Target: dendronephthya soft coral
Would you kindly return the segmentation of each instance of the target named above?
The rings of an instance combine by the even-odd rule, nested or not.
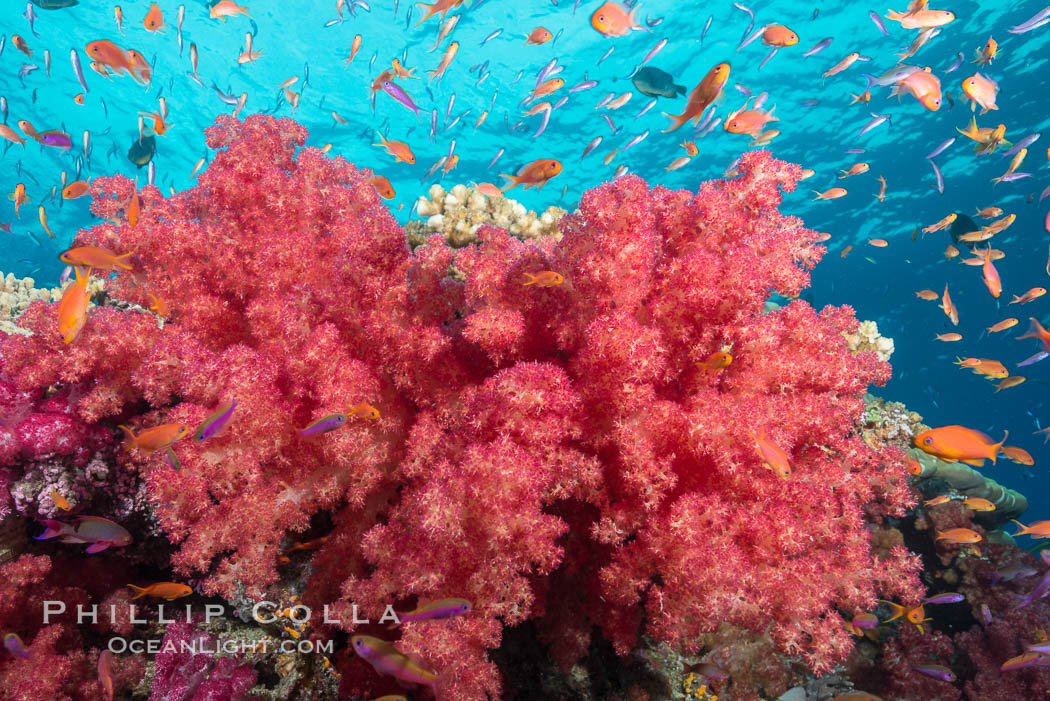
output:
[[[902,453],[873,450],[852,433],[868,383],[886,381],[889,368],[871,353],[850,354],[843,336],[858,324],[848,307],[815,311],[799,300],[763,316],[763,304],[772,291],[797,296],[823,251],[816,234],[775,209],[801,172],[758,151],[741,157],[736,178],[705,183],[697,194],[649,186],[633,175],[593,189],[558,226],[564,238],[525,243],[492,226],[478,229],[479,244],[453,253],[438,235],[410,253],[404,234],[360,170],[305,144],[306,129],[287,119],[221,117],[206,133],[216,156],[195,187],[166,199],[152,186],[138,192],[141,211],[136,227],[123,217],[135,187],[125,178],[98,178],[93,185],[95,215],[112,220],[80,233],[77,242],[135,253],[134,272],[109,280],[110,294],[148,306],[150,294],[166,301],[169,322],[159,329],[152,315],[96,307],[72,345],[55,334],[56,305],[34,304],[20,322],[36,334],[4,343],[5,360],[24,386],[92,379],[79,405],[82,417],[142,429],[173,422],[193,428],[236,397],[238,406],[223,437],[171,445],[182,465],[175,473],[161,454],[123,453],[124,467],[144,471],[163,529],[179,547],[171,562],[177,574],[203,576],[204,591],[232,596],[241,587],[255,597],[280,580],[281,542],[327,512],[336,528],[316,555],[303,599],[352,627],[351,602],[374,620],[389,603],[404,607],[452,596],[470,600],[473,610],[452,620],[412,622],[402,627],[397,649],[440,677],[443,701],[499,695],[499,674],[484,652],[499,645],[503,626],[534,618],[563,666],[585,653],[593,625],[626,654],[642,633],[686,647],[724,621],[771,634],[780,649],[823,671],[846,655],[851,644],[837,611],[870,608],[878,597],[916,599],[918,564],[899,549],[884,561],[872,554],[865,519],[902,511],[909,502]],[[299,429],[363,403],[378,409],[378,419],[350,416],[338,429],[304,438]],[[788,479],[766,470],[752,435],[760,435],[789,457]],[[347,678],[375,678],[371,667],[343,664]],[[540,273],[557,273],[550,285],[524,285]],[[448,277],[453,262],[467,282]]]

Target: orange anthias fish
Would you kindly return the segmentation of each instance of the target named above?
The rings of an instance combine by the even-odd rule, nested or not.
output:
[[[525,44],[540,45],[544,44],[552,38],[552,32],[541,26],[534,29],[527,37]]]
[[[840,170],[840,174],[839,179],[842,179],[867,172],[869,169],[869,164],[864,162],[859,162],[850,167],[848,170]]]
[[[891,617],[884,620],[883,623],[892,621],[903,616],[909,622],[917,626],[920,632],[923,632],[922,624],[930,619],[925,619],[924,605],[920,605],[913,607],[907,607],[885,600],[879,600],[890,606],[894,613]]]
[[[86,44],[86,52],[100,64],[112,69],[119,75],[132,71],[133,63],[125,51],[109,40],[97,40]]]
[[[526,105],[542,97],[549,95],[558,90],[564,85],[564,80],[560,78],[552,78],[545,81],[530,92],[531,97]]]
[[[961,334],[952,332],[953,333],[949,333],[936,335],[934,340],[937,340],[945,342],[955,342],[960,341],[964,338]]]
[[[90,191],[90,182],[77,180],[70,183],[62,190],[62,195],[63,199],[75,199],[83,196]]]
[[[762,37],[762,44],[769,46],[773,46],[781,48],[793,46],[797,44],[799,40],[797,34],[785,26],[781,25],[769,25],[763,30]]]
[[[903,29],[925,29],[943,26],[955,20],[955,15],[949,11],[921,9],[916,11],[902,12],[892,10],[884,17],[901,23]]]
[[[193,594],[192,588],[184,584],[169,582],[161,582],[150,585],[145,588],[130,584],[126,584],[136,594],[131,598],[134,600],[144,596],[150,596],[158,598],[162,598],[170,601]]]
[[[396,193],[389,180],[385,177],[381,175],[373,175],[375,176],[369,180],[381,198],[388,200],[394,198]]]
[[[20,217],[19,212],[19,207],[32,200],[27,196],[25,187],[23,183],[19,183],[8,197],[8,198],[14,202],[16,218]]]
[[[965,130],[957,129],[959,133],[976,142],[975,152],[978,154],[993,153],[998,145],[1011,146],[1010,142],[1004,140],[1006,128],[1004,124],[1000,124],[995,128],[978,128],[976,124],[976,120],[973,116],[971,123]]]
[[[811,191],[817,195],[813,200],[825,200],[838,199],[849,193],[845,188],[837,187],[836,188],[832,188],[822,193],[815,190]]]
[[[730,353],[723,351],[717,351],[712,353],[703,361],[699,363],[701,372],[705,374],[710,373],[718,372],[731,365],[733,358]]]
[[[978,497],[968,497],[963,500],[963,506],[973,510],[986,512],[995,510],[995,504],[987,499]]]
[[[286,555],[291,552],[300,551],[316,550],[322,547],[328,540],[330,536],[323,536],[309,541],[297,543],[294,544],[284,551]]]
[[[211,7],[209,13],[209,17],[213,19],[220,18],[225,21],[226,17],[241,14],[250,17],[247,12],[248,6],[241,7],[231,0],[218,0],[220,1]]]
[[[428,5],[423,3],[415,3],[419,6],[427,8],[427,12],[417,25],[424,22],[435,14],[440,13],[443,22],[448,11],[457,7],[462,4],[463,0],[437,0],[432,4]]]
[[[698,148],[695,141],[685,141],[680,145],[685,149],[687,153],[690,157],[696,156],[698,153]]]
[[[129,441],[124,450],[137,448],[146,456],[160,450],[166,449],[185,436],[191,430],[185,424],[170,423],[144,429],[137,435],[133,433],[131,429],[123,425],[117,427],[124,431]]]
[[[152,129],[155,134],[163,136],[170,127],[171,125],[166,123],[164,117],[157,113],[141,111],[138,113],[152,120]]]
[[[1009,373],[1003,364],[999,361],[987,359],[971,358],[965,359],[959,359],[954,363],[962,367],[969,368],[976,374],[985,376],[989,380],[1007,378]]]
[[[839,62],[823,74],[823,78],[825,79],[841,72],[848,68],[860,58],[860,52],[852,52]]]
[[[151,3],[149,10],[143,21],[144,27],[151,32],[158,32],[164,27],[163,16],[161,9],[156,3]]]
[[[528,273],[523,273],[527,279],[522,285],[526,286],[534,284],[539,287],[551,287],[561,285],[564,281],[564,277],[560,274],[554,271],[543,271],[534,274]]]
[[[925,289],[925,290],[918,291],[915,293],[918,298],[928,301],[933,301],[939,298],[939,294],[932,290]]]
[[[1029,289],[1023,296],[1014,296],[1014,300],[1011,301],[1010,304],[1018,303],[1025,304],[1030,302],[1046,294],[1046,289],[1041,287],[1036,287]]]
[[[907,92],[911,94],[927,109],[931,111],[937,111],[942,103],[942,94],[940,81],[933,73],[926,70],[920,70],[909,74],[895,84],[890,96],[900,95]]]
[[[990,333],[996,333],[1010,328],[1014,326],[1018,323],[1018,319],[1014,318],[1007,318],[985,329]]]
[[[1035,465],[1035,460],[1029,452],[1023,448],[1019,448],[1014,445],[1004,445],[999,451],[1001,455],[1006,455],[1007,459],[1021,465]]]
[[[980,542],[982,538],[981,534],[971,529],[965,528],[955,528],[944,531],[936,530],[936,536],[935,541],[944,540],[952,544],[968,544]]]
[[[1020,385],[1026,381],[1026,378],[1022,376],[1009,376],[996,385],[996,392],[1016,386]]]
[[[789,454],[774,443],[766,439],[763,427],[757,437],[752,431],[750,434],[756,445],[757,452],[765,467],[784,479],[789,478],[792,472]]]
[[[947,282],[942,297],[942,303],[940,307],[949,318],[956,327],[959,322],[958,312],[952,301],[948,291]],[[956,251],[954,255],[958,255],[958,251]]]
[[[634,16],[640,6],[636,5],[629,12],[621,5],[611,0],[607,0],[591,15],[591,26],[605,37],[619,37],[627,35],[631,30],[640,30],[645,29],[636,22]]]
[[[562,163],[555,159],[538,159],[526,165],[515,175],[500,174],[501,177],[508,178],[512,184],[500,189],[505,192],[522,184],[526,190],[535,185],[540,189],[551,179],[562,172]]]
[[[998,51],[998,43],[990,36],[985,45],[976,51],[976,58],[973,62],[982,65],[986,65],[990,63],[997,57]]]
[[[1030,526],[1026,526],[1018,521],[1011,519],[1014,523],[1021,527],[1022,530],[1012,536],[1015,537],[1022,535],[1031,535],[1034,539],[1046,538],[1050,538],[1050,521],[1041,521],[1035,522]]]
[[[983,259],[982,272],[984,282],[991,295],[996,299],[1001,295],[1002,287],[1001,281],[997,270],[992,262],[991,246],[982,254]]]
[[[348,417],[354,417],[369,420],[378,420],[380,417],[380,412],[372,406],[366,403],[361,403],[348,409],[345,415]]]
[[[67,511],[71,510],[71,506],[65,497],[63,496],[53,488],[50,495],[54,504],[60,509]]]
[[[1008,436],[1008,430],[1000,442],[994,443],[990,437],[976,430],[957,425],[951,425],[925,431],[916,437],[914,443],[922,451],[940,458],[948,462],[960,461],[973,466],[982,466],[986,458],[995,463],[1000,449]]]
[[[999,90],[998,83],[991,79],[984,77],[979,72],[962,81],[962,89],[964,93],[971,101],[972,111],[978,105],[982,108],[981,115],[991,110],[998,110],[996,103],[996,97]]]
[[[457,53],[459,46],[459,42],[453,41],[447,47],[437,68],[426,72],[430,75],[428,83],[435,78],[441,79]]]
[[[704,111],[718,98],[727,82],[730,72],[730,63],[720,63],[711,69],[691,93],[684,112],[679,115],[663,114],[672,120],[672,125],[662,132],[670,132],[676,130],[691,119],[698,124]]]
[[[978,209],[974,216],[976,216],[987,219],[999,217],[1003,214],[1003,210],[1001,208],[992,206],[994,207],[986,207],[982,209]]]
[[[76,338],[86,321],[89,294],[87,288],[90,277],[90,268],[81,273],[81,267],[75,267],[75,283],[68,286],[63,294],[58,311],[58,331],[65,344],[69,344]]]
[[[758,138],[768,122],[780,120],[774,116],[775,106],[768,111],[757,109],[747,109],[751,98],[748,98],[741,108],[727,116],[723,124],[724,130],[729,133],[749,135],[753,138]]]
[[[936,232],[948,228],[957,218],[956,212],[948,215],[941,220],[934,224],[923,228],[922,231],[923,234]]]
[[[414,164],[416,160],[413,152],[407,143],[400,141],[386,139],[381,133],[377,132],[380,142],[372,144],[374,146],[382,146],[389,153],[394,156],[397,162],[405,162],[410,164]]]
[[[1036,318],[1030,317],[1030,325],[1028,331],[1020,337],[1017,337],[1016,340],[1021,340],[1031,338],[1037,339],[1044,350],[1050,352],[1050,331],[1044,328]]]
[[[88,267],[100,270],[109,270],[114,271],[119,269],[132,270],[131,266],[121,261],[135,254],[133,252],[117,255],[107,249],[100,247],[86,245],[73,248],[63,252],[59,257],[61,261],[70,265],[76,265]]]

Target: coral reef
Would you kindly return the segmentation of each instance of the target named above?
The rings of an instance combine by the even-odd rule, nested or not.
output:
[[[443,234],[447,244],[455,248],[461,248],[477,241],[477,230],[484,225],[497,226],[524,240],[545,236],[559,236],[557,225],[560,219],[566,214],[566,210],[551,205],[541,215],[529,210],[518,202],[505,196],[486,196],[476,189],[459,184],[447,191],[439,184],[434,184],[430,188],[427,196],[420,196],[416,204],[416,213],[424,219],[409,221],[405,227],[409,243],[413,248],[421,244],[432,234]]]
[[[1002,486],[976,469],[960,462],[949,463],[918,450],[912,450],[912,456],[920,462],[917,476],[920,482],[919,487],[927,497],[943,494],[960,495],[964,497],[977,497],[989,500],[996,506],[994,511],[977,513],[976,520],[986,527],[994,527],[1020,517],[1028,508],[1027,498],[1018,491]],[[947,490],[938,484],[938,481],[945,483]]]
[[[763,315],[767,295],[798,296],[823,252],[816,233],[777,211],[782,191],[792,191],[801,171],[760,151],[744,155],[736,178],[704,183],[697,194],[648,186],[637,176],[624,176],[583,195],[579,211],[558,221],[560,235],[523,241],[492,225],[476,228],[477,244],[454,251],[439,234],[413,249],[360,170],[305,144],[306,130],[290,120],[257,115],[242,121],[222,115],[205,135],[216,156],[195,187],[166,199],[151,185],[137,192],[142,211],[135,226],[123,215],[136,190],[126,177],[93,180],[92,211],[105,222],[79,233],[76,242],[136,253],[136,273],[106,280],[107,295],[146,307],[149,295],[165,300],[169,324],[134,308],[95,307],[75,343],[64,345],[55,330],[56,304],[32,303],[18,322],[33,334],[3,340],[4,369],[24,392],[61,382],[77,392],[71,411],[89,426],[145,428],[171,422],[194,427],[230,398],[239,401],[229,431],[220,438],[174,445],[182,470],[174,472],[162,453],[121,452],[118,470],[142,477],[170,547],[174,576],[197,578],[200,591],[238,601],[296,593],[317,611],[327,603],[338,623],[316,626],[320,635],[345,636],[339,628],[396,638],[398,648],[441,676],[443,701],[501,696],[502,676],[487,651],[501,644],[503,629],[532,619],[561,669],[570,670],[600,634],[618,655],[629,655],[643,635],[693,653],[724,624],[757,636],[751,648],[770,658],[775,651],[826,672],[853,648],[839,612],[872,608],[877,597],[919,600],[918,561],[899,545],[875,552],[870,527],[912,506],[903,451],[866,444],[855,431],[868,385],[885,383],[890,369],[872,351],[851,352],[845,337],[859,333],[853,310],[795,302]],[[402,608],[447,596],[468,597],[475,606],[467,617],[409,623],[395,632],[355,622],[354,607],[374,621],[390,603]],[[360,661],[338,658],[342,695],[388,693],[391,682]],[[363,403],[379,409],[376,421],[353,415],[338,430],[308,441],[296,429]],[[286,558],[287,538],[316,537],[317,528],[329,537],[314,555]],[[771,661],[762,693],[784,692],[798,673]],[[788,458],[792,474],[785,480],[762,465],[771,444]],[[565,284],[523,285],[542,271],[558,272]],[[739,681],[733,697],[755,698],[758,682]],[[709,358],[731,352],[732,364],[713,367]],[[641,698],[647,693],[634,684],[615,693]],[[462,283],[447,276],[452,264],[466,277]]]
[[[848,346],[852,352],[863,351],[875,351],[880,361],[888,361],[894,350],[893,339],[881,335],[875,321],[868,320],[860,322],[856,330],[845,333]]]
[[[156,656],[151,694],[151,698],[166,699],[181,699],[185,701],[241,701],[255,684],[257,673],[251,665],[241,664],[235,657],[227,656],[220,657],[215,654],[219,649],[219,640],[188,622],[176,622],[167,625],[165,635]]]

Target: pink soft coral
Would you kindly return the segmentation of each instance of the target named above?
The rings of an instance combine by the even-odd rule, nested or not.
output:
[[[99,178],[93,186],[95,214],[117,220],[80,233],[79,241],[135,253],[135,272],[109,281],[113,295],[145,304],[155,294],[172,308],[162,329],[150,314],[96,308],[76,343],[65,347],[54,332],[55,305],[34,304],[21,319],[36,335],[9,339],[2,349],[22,387],[92,380],[77,409],[85,421],[122,417],[138,428],[174,420],[195,425],[225,400],[239,400],[229,435],[200,444],[179,443],[182,471],[174,474],[160,456],[127,455],[126,467],[144,470],[162,526],[180,547],[172,562],[179,574],[205,573],[204,590],[232,595],[241,585],[253,596],[278,581],[276,561],[284,534],[308,529],[315,514],[331,511],[335,529],[316,557],[304,601],[330,604],[349,629],[351,600],[373,618],[388,604],[464,595],[475,603],[474,613],[458,621],[408,624],[401,648],[444,675],[447,701],[499,694],[499,679],[483,650],[500,645],[501,627],[537,617],[561,664],[569,665],[585,651],[594,624],[625,654],[642,632],[683,645],[725,620],[753,630],[769,629],[782,651],[803,656],[819,671],[842,659],[851,646],[836,612],[872,606],[877,595],[916,599],[918,563],[901,551],[881,562],[872,554],[864,518],[901,513],[910,500],[901,453],[874,451],[851,433],[868,384],[885,382],[890,371],[871,354],[850,355],[842,335],[857,326],[850,308],[814,310],[800,301],[763,316],[768,294],[798,295],[823,251],[815,233],[775,209],[801,172],[761,151],[743,156],[736,179],[704,183],[698,194],[652,187],[630,175],[588,192],[561,227],[565,238],[526,244],[491,226],[478,230],[480,245],[453,254],[438,237],[410,253],[403,232],[356,167],[303,146],[306,130],[288,119],[222,117],[207,131],[209,147],[221,149],[195,188],[169,198],[144,187],[139,225],[124,224],[122,214],[135,189],[126,178]],[[300,441],[294,428],[364,401],[381,409],[380,421],[358,419],[317,441]],[[784,482],[761,466],[750,433],[761,431],[790,455],[795,474]],[[556,269],[567,281],[557,288],[523,287],[525,274]],[[723,348],[735,358],[723,372],[703,372],[698,364]],[[451,263],[467,276],[461,285],[447,276]]]

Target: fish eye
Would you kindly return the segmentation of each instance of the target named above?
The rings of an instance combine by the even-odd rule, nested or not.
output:
[[[604,15],[599,15],[598,19],[600,22],[604,22],[605,20],[605,19]]]
[[[933,444],[932,443],[932,437],[928,436],[924,439],[924,443],[927,445]]]

